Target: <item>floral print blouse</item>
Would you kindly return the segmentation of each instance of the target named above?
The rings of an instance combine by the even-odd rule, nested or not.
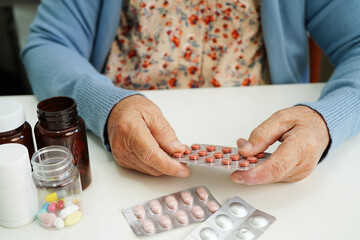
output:
[[[263,37],[260,20],[260,0],[216,0],[212,1],[198,0],[125,0],[118,29],[105,68],[104,74],[112,80],[115,85],[125,89],[140,90],[178,88],[218,87],[243,86],[263,84],[269,83]]]

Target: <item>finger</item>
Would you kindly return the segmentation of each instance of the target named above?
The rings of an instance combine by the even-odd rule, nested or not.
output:
[[[264,184],[276,182],[283,180],[287,175],[290,172],[295,168],[301,158],[299,155],[300,149],[298,149],[299,146],[296,139],[302,139],[301,136],[297,136],[296,130],[292,132],[284,141],[269,158],[269,159],[263,162],[253,169],[248,171],[237,171],[232,173],[231,178],[234,182],[243,183],[249,185],[260,184]]]
[[[264,152],[267,148],[278,140],[284,133],[288,131],[292,128],[294,123],[292,119],[288,118],[292,114],[284,114],[282,110],[274,114],[268,119],[266,120],[255,129],[252,132],[250,136],[248,141],[242,138],[238,139],[237,142],[240,154],[246,157],[255,155],[260,152]]]

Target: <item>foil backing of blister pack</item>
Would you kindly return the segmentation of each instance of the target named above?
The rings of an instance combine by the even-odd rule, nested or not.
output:
[[[222,206],[218,202],[205,186],[199,186],[193,188],[177,192],[153,199],[143,202],[124,207],[122,210],[124,216],[135,234],[139,236],[145,236],[152,235],[173,229],[190,225],[190,224],[202,222],[212,215],[217,210]],[[202,193],[206,192],[208,196],[202,200],[197,193],[200,189]],[[144,216],[139,219],[139,213],[142,208],[144,209]],[[193,198],[192,204],[187,204],[184,202],[189,202],[189,195]],[[173,203],[174,198],[176,200],[177,206],[170,204],[171,208],[168,203]],[[164,227],[164,223],[170,223],[169,227]],[[154,213],[154,206],[157,206],[156,213]],[[162,209],[159,212],[159,203]],[[150,231],[152,229],[155,231]]]
[[[247,158],[242,156],[238,154],[239,148],[235,148],[222,146],[202,144],[197,144],[201,147],[198,149],[191,149],[192,153],[189,154],[183,153],[177,156],[175,155],[171,155],[171,158],[183,163],[211,167],[219,167],[227,169],[242,171],[247,171],[255,167],[262,162],[268,159],[272,155],[269,153],[264,153],[264,157],[257,157],[257,162],[253,163],[249,162],[248,166],[240,166],[240,161],[247,161]],[[231,159],[231,155],[238,155],[240,159],[236,160],[231,160],[229,164],[224,164],[222,161],[226,159]],[[206,157],[214,157],[214,162],[206,162]],[[217,159],[214,155],[218,153],[222,153],[223,157]],[[214,146],[216,150],[212,151],[207,151],[207,147]],[[223,153],[223,148],[230,148],[230,153]],[[199,159],[195,160],[190,159],[192,155],[197,155]],[[201,151],[206,151],[206,156],[199,155],[199,152],[203,152]]]
[[[209,239],[216,240],[250,240],[257,239],[276,219],[274,216],[258,210],[239,197],[235,196],[230,200],[220,209],[199,226],[190,234],[184,240],[205,240]]]

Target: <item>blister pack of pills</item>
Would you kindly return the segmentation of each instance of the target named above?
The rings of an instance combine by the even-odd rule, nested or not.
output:
[[[275,217],[259,210],[258,210],[239,197],[235,196],[220,209],[199,226],[189,235],[184,240],[206,240],[210,239],[215,240],[250,240],[257,239],[276,219]]]
[[[183,153],[178,152],[171,155],[171,157],[176,160],[183,163],[192,164],[211,167],[219,167],[242,171],[246,171],[251,169],[255,167],[262,162],[268,159],[271,154],[269,153],[259,153],[255,156],[248,157],[244,157],[239,154],[239,149],[230,147],[220,146],[201,144],[193,144],[190,148],[186,149]]]
[[[221,206],[205,186],[200,186],[194,188],[174,193],[137,204],[125,207],[122,211],[127,221],[135,234],[141,236],[151,235],[177,228],[189,225],[189,224],[202,222],[218,210]]]

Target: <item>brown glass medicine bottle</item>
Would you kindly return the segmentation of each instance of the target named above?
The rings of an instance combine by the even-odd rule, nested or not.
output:
[[[91,175],[89,158],[85,124],[84,120],[78,115],[76,102],[72,98],[66,97],[54,97],[41,101],[37,106],[38,121],[36,124],[34,129],[37,146],[38,149],[48,146],[57,145],[63,146],[69,149],[73,156],[73,162],[79,169],[82,188],[83,190],[91,183]]]
[[[29,155],[30,159],[34,153],[34,145],[32,135],[32,130],[30,125],[26,120],[25,122],[25,117],[23,105],[19,102],[14,100],[1,100],[0,103],[0,144],[12,143],[16,143],[24,145],[28,150]]]

